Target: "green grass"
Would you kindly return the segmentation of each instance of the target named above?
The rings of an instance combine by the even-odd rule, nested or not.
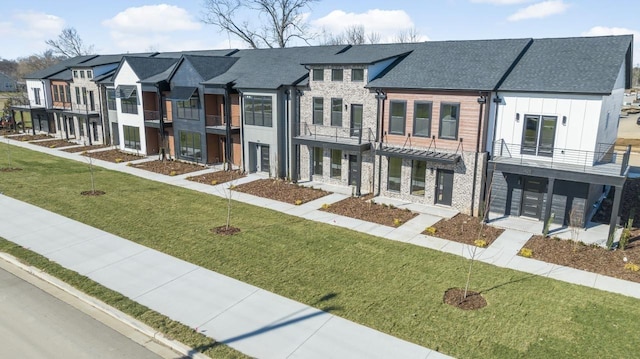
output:
[[[8,253],[18,258],[23,262],[43,270],[80,290],[141,321],[163,333],[168,337],[179,341],[208,355],[213,358],[249,358],[243,354],[225,345],[221,345],[188,327],[127,298],[118,293],[107,288],[78,273],[65,268],[36,253],[19,246],[0,237],[0,252]]]
[[[96,189],[107,191],[106,196],[84,197],[78,193],[91,188],[88,165],[13,147],[14,167],[21,167],[24,171],[0,173],[0,191],[12,197],[34,204],[142,244],[279,294],[326,310],[345,318],[424,346],[458,357],[497,357],[502,358],[535,357],[616,358],[633,356],[640,338],[640,300],[479,263],[475,264],[471,288],[482,292],[488,303],[486,308],[475,311],[462,311],[442,303],[443,292],[448,288],[464,286],[468,261],[460,257],[375,237],[239,203],[233,205],[232,225],[243,229],[239,235],[222,237],[211,234],[208,229],[225,223],[226,203],[220,198],[101,169],[96,170]],[[4,166],[2,152],[7,151],[0,147],[0,167]]]

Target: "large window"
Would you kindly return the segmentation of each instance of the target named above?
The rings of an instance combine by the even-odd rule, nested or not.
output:
[[[75,91],[76,101],[77,104],[81,104],[80,89],[79,87],[75,87]]]
[[[459,110],[459,104],[450,104],[444,103],[441,105],[440,116],[440,120],[439,137],[443,139],[448,139],[457,140],[458,136]]]
[[[343,108],[342,110],[343,103],[342,99],[334,98],[330,101],[332,101],[331,118],[331,126],[342,126],[342,118]]]
[[[84,70],[80,70],[80,78],[85,78],[85,74]]]
[[[314,147],[313,150],[313,174],[322,176],[323,174],[323,148],[319,147]]]
[[[313,124],[317,124],[322,125],[323,123],[323,111],[324,103],[323,98],[315,98],[314,96],[313,101]]]
[[[87,105],[87,92],[86,87],[82,87],[82,91],[83,103],[85,105]]]
[[[177,106],[176,114],[178,118],[184,119],[188,119],[199,120],[199,100],[198,95],[194,93],[190,99],[182,101],[176,101],[176,108]]]
[[[40,105],[41,104],[40,93],[40,89],[38,88],[33,88],[34,98],[34,100],[36,105]]]
[[[66,102],[70,103],[71,101],[71,93],[69,84],[64,86],[66,95],[65,103]]]
[[[522,142],[522,153],[544,156],[553,156],[553,151],[557,121],[557,117],[551,116],[525,115],[524,120],[524,126]]]
[[[331,151],[331,169],[330,174],[331,178],[337,179],[341,179],[342,173],[342,151],[333,149]]]
[[[54,85],[53,88],[53,94],[54,100],[55,102],[59,102],[60,100],[59,94],[59,90],[57,85]]]
[[[93,71],[89,70],[87,72],[87,78],[92,78],[92,72]]]
[[[193,161],[198,162],[202,160],[201,143],[201,137],[199,133],[180,131],[180,156],[184,159]]]
[[[351,72],[351,78],[352,82],[360,82],[364,81],[364,69],[352,69]]]
[[[130,126],[123,125],[124,144],[125,148],[130,149],[139,150],[141,149],[140,142],[140,133],[138,127]]]
[[[272,97],[268,96],[253,96],[249,95],[244,97],[244,104],[245,124],[250,125],[272,127]]]
[[[332,81],[339,81],[337,82],[343,81],[343,69],[332,69]]]
[[[388,183],[387,190],[395,192],[400,192],[401,186],[401,180],[402,160],[401,158],[389,157],[388,166]]]
[[[312,72],[312,79],[315,81],[324,81],[324,69],[313,69]]]
[[[412,165],[411,190],[411,194],[416,195],[423,196],[425,192],[426,163],[425,161],[412,160]]]
[[[137,90],[134,90],[128,98],[121,98],[121,108],[122,113],[137,114],[138,112]]]
[[[406,102],[402,101],[392,101],[390,104],[390,114],[389,133],[394,134],[400,135],[404,135],[405,128],[406,110]]]
[[[431,122],[432,104],[425,102],[416,102],[414,106],[414,136],[425,137],[430,137],[431,133]]]
[[[116,100],[115,89],[106,89],[107,105],[108,110],[113,110],[113,111],[117,110],[116,104]]]

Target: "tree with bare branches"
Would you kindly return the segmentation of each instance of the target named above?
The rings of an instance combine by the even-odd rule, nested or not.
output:
[[[304,19],[303,10],[318,0],[206,0],[204,4],[204,10],[201,22],[217,26],[220,30],[236,36],[252,48],[260,48],[264,47],[275,48],[282,48],[287,47],[290,41],[296,38],[308,43],[313,36],[308,33],[309,27]],[[242,14],[250,13],[252,20],[257,18],[261,21],[250,21],[243,18]]]
[[[331,34],[323,30],[323,39],[322,43],[325,45],[349,45],[374,44],[380,42],[381,36],[379,33],[373,32],[366,33],[365,27],[362,25],[350,25],[343,32],[337,35]]]
[[[418,30],[414,27],[413,27],[409,29],[408,30],[399,32],[396,36],[394,40],[395,43],[408,43],[419,42],[421,37],[421,36]]]
[[[83,40],[77,32],[75,28],[71,27],[68,27],[63,29],[56,39],[50,39],[45,41],[46,44],[51,47],[54,54],[58,54],[67,58],[93,54],[94,52],[94,45],[85,45]]]

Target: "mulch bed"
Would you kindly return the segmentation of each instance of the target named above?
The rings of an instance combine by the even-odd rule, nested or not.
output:
[[[88,191],[83,191],[82,190],[81,195],[86,196],[100,196],[106,194],[106,192],[99,190],[90,191],[92,190]]]
[[[228,227],[225,225],[217,227],[211,229],[211,232],[216,234],[223,235],[233,235],[240,232],[241,231],[239,228],[231,226]]]
[[[636,225],[640,224],[640,178],[635,178],[633,179],[627,179],[623,188],[621,199],[621,206],[619,214],[624,225],[629,218],[633,209],[635,209],[634,222]],[[603,201],[599,209],[594,216],[592,220],[594,222],[608,224],[610,218],[613,205],[614,192],[613,189]]]
[[[418,214],[405,209],[401,209],[383,204],[379,204],[371,202],[372,195],[362,197],[351,197],[332,204],[322,210],[340,215],[380,224],[393,227],[397,227],[417,216]]]
[[[292,204],[298,205],[326,196],[329,192],[302,186],[279,179],[261,179],[236,186],[234,189],[240,192]]]
[[[591,246],[578,242],[553,238],[545,238],[541,236],[533,236],[524,246],[524,248],[531,249],[533,254],[532,258],[547,262],[570,267],[634,282],[640,282],[640,271],[634,271],[625,267],[627,263],[635,264],[640,266],[640,230],[636,229],[631,234],[630,243],[626,246],[625,250],[610,250],[597,246]]]
[[[153,161],[149,161],[137,164],[131,164],[131,166],[137,168],[142,169],[153,172],[171,176],[174,176],[206,169],[204,166],[177,161],[173,161],[167,160],[163,161],[159,160],[155,160]]]
[[[10,172],[19,171],[23,170],[21,168],[11,167],[2,167],[4,168],[0,168],[0,172]]]
[[[83,146],[65,149],[62,149],[62,151],[73,153],[88,151],[104,148],[109,147],[106,145],[92,145],[88,146]]]
[[[85,156],[115,163],[127,162],[130,161],[143,159],[144,157],[114,149],[112,150],[100,151],[87,153],[83,154]]]
[[[482,224],[481,218],[467,215],[460,213],[450,219],[444,219],[438,222],[434,225],[435,233],[431,233],[426,229],[423,234],[437,237],[471,245],[476,245],[475,241],[479,239],[485,241],[487,247],[494,242],[505,230],[484,224],[481,233],[480,231]]]
[[[247,176],[239,170],[233,170],[231,171],[220,171],[214,172],[192,177],[188,177],[185,179],[192,181],[204,184],[215,185],[235,180]]]
[[[464,288],[451,288],[444,292],[443,301],[445,303],[454,306],[460,309],[467,310],[474,310],[479,309],[485,307],[487,303],[480,293],[472,291],[467,291],[467,296],[468,297],[464,298]]]
[[[39,134],[35,135],[30,135],[10,136],[9,138],[16,141],[30,141],[48,139],[54,138],[53,136],[42,134]]]
[[[33,142],[33,144],[44,147],[53,148],[64,147],[75,146],[79,145],[76,143],[64,140],[56,139],[58,140],[52,140],[37,142]]]

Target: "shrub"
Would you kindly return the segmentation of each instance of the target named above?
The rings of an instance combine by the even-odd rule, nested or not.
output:
[[[50,145],[49,148],[54,148],[57,146],[55,145]]]
[[[474,241],[474,245],[478,246],[476,247],[485,248],[487,246],[487,242],[486,241],[481,239],[478,239]]]
[[[212,180],[211,183],[211,185],[217,185],[218,181],[216,180]]]
[[[519,250],[519,255],[523,257],[530,258],[532,257],[533,253],[534,252],[530,249],[526,248],[521,248],[520,252]]]
[[[169,176],[173,176],[177,175],[177,172],[174,170],[172,170],[169,174]]]
[[[631,271],[636,272],[640,271],[640,266],[636,264],[630,263],[626,263],[624,267],[626,269]]]
[[[234,190],[237,186],[235,184],[231,184],[229,187],[230,190]]]
[[[326,210],[327,209],[330,207],[330,204],[325,203],[323,204],[322,204],[321,208]]]
[[[303,201],[298,199],[296,200],[295,200],[294,204],[296,205],[300,205],[304,202]]]
[[[123,162],[123,159],[121,158],[116,158],[115,161],[115,163],[119,163]]]
[[[396,218],[394,218],[393,222],[394,226],[398,227],[399,226],[403,223],[402,222],[400,219]]]
[[[437,231],[438,230],[434,227],[432,226],[425,228],[425,232],[426,232],[431,235],[435,234]]]

